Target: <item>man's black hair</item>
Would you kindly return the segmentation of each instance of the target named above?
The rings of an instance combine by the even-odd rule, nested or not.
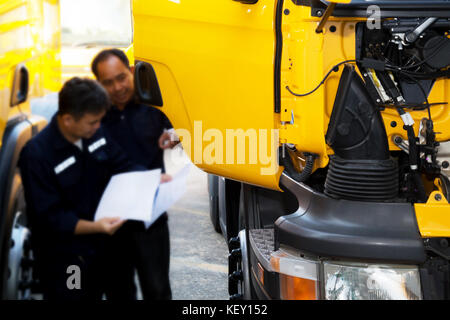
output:
[[[66,82],[59,93],[59,102],[58,115],[70,114],[72,116],[77,120],[81,118],[87,113],[98,114],[109,109],[110,105],[110,101],[107,93],[103,87],[95,81],[90,79],[83,79],[75,77]]]
[[[98,53],[92,62],[91,67],[91,69],[96,78],[98,79],[98,72],[97,67],[99,63],[104,61],[108,59],[109,57],[114,56],[121,60],[124,65],[129,69],[130,69],[130,65],[129,60],[125,53],[122,50],[114,48],[112,49],[105,49]]]

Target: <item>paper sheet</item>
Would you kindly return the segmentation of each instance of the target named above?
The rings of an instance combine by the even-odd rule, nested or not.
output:
[[[103,194],[95,215],[95,221],[105,217],[119,217],[125,220],[137,220],[150,222],[153,209],[155,194],[160,182],[161,176],[161,169],[132,172],[120,174],[113,176]]]
[[[186,183],[187,177],[191,167],[191,164],[189,164],[184,167],[174,176],[173,176],[171,181],[161,184],[160,185],[157,191],[153,207],[153,209],[150,222],[145,222],[146,229],[154,222],[166,211],[182,197],[185,192],[186,187]]]
[[[182,197],[185,191],[187,177],[192,164],[188,164],[175,175],[170,182],[160,184],[161,174],[161,169],[125,173],[113,176],[105,190],[97,209],[94,220],[96,221],[102,218],[109,217],[119,217],[124,220],[134,220],[143,221],[147,229],[152,224],[166,211]]]

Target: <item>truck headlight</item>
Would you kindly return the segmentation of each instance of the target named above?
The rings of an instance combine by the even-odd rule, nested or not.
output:
[[[417,266],[392,265],[361,264],[355,263],[338,263],[324,262],[324,281],[325,299],[332,300],[421,300],[422,298],[419,272]]]
[[[318,280],[320,265],[318,261],[309,260],[299,256],[286,248],[272,252],[270,260],[273,270],[280,274],[280,298],[284,300],[314,300],[318,299],[320,290]]]

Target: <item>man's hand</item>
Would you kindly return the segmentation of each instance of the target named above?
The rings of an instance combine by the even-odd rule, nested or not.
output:
[[[107,234],[112,235],[124,224],[126,220],[121,220],[120,218],[116,217],[114,218],[103,218],[95,222],[97,225],[99,229],[99,233],[103,233]]]
[[[160,183],[164,183],[168,182],[172,180],[172,177],[170,175],[166,174],[161,174],[161,176]]]
[[[77,235],[103,233],[107,234],[112,235],[124,224],[126,220],[122,220],[117,217],[113,218],[103,218],[96,221],[92,221],[81,219],[78,222],[75,228],[75,235]]]
[[[160,137],[158,143],[160,148],[163,149],[167,149],[172,148],[179,143],[179,141],[175,141],[171,132],[165,131],[164,131]]]

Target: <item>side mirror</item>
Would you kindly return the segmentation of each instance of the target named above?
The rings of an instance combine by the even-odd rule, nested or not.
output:
[[[138,61],[135,66],[135,71],[134,78],[136,94],[139,101],[146,104],[157,106],[163,106],[163,103],[159,85],[157,79],[156,74],[151,64],[144,62]]]
[[[10,106],[13,107],[18,105],[26,101],[27,99],[29,87],[29,73],[27,69],[24,64],[19,64],[16,68],[14,72],[11,95]]]

